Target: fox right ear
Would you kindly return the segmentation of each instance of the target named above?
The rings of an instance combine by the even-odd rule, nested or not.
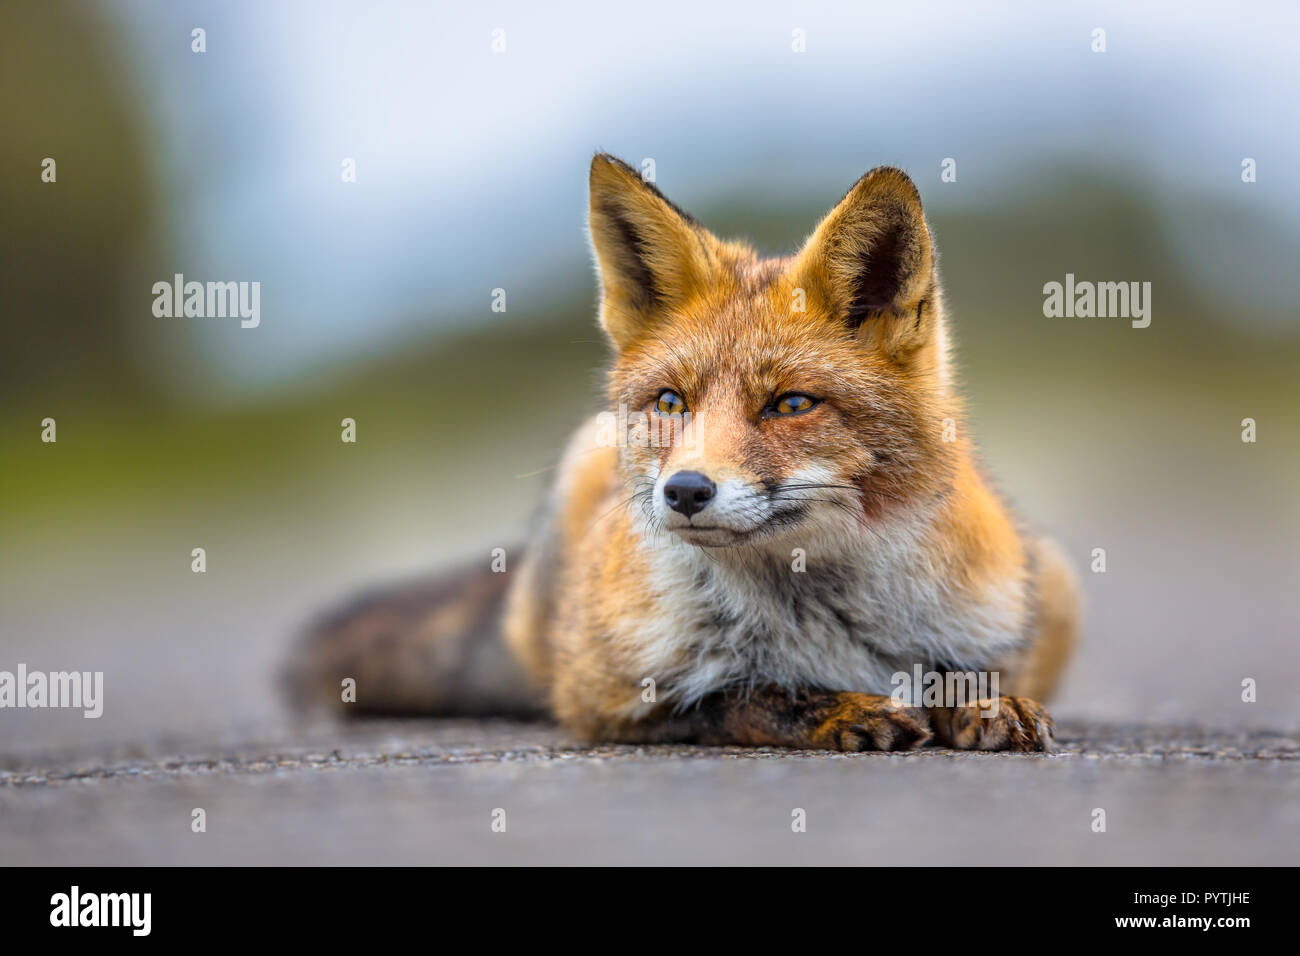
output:
[[[715,241],[706,230],[662,195],[657,188],[643,180],[632,167],[607,154],[598,154],[592,161],[590,176],[590,232],[602,286],[601,323],[617,347],[625,348],[661,319],[664,312],[686,302],[699,291],[710,270],[710,251]]]

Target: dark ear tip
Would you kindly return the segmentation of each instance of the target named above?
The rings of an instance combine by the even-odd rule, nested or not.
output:
[[[590,167],[590,172],[593,178],[602,170],[620,170],[625,173],[637,175],[635,170],[628,164],[612,154],[597,151],[594,155]]]
[[[920,207],[921,199],[919,189],[909,175],[898,167],[882,165],[874,168],[865,174],[859,181],[859,185],[873,192],[883,192],[899,198],[911,199]]]

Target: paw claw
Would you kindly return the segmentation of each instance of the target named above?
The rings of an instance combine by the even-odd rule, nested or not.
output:
[[[871,750],[888,751],[910,750],[922,746],[933,737],[928,718],[923,710],[899,704],[891,698],[864,694],[844,694],[836,710],[818,735],[819,745],[848,752],[855,752]]]
[[[948,713],[948,732],[945,736],[948,744],[956,749],[1022,752],[1050,752],[1054,745],[1054,727],[1050,717],[1040,704],[1028,698],[1003,697],[996,700],[978,701],[968,705],[951,709]],[[990,716],[984,716],[984,712],[991,709],[996,711]]]

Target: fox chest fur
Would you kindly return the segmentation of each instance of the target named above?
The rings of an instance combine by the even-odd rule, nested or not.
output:
[[[1012,579],[976,595],[964,593],[931,569],[927,552],[913,529],[898,528],[856,551],[808,555],[796,547],[784,558],[756,552],[737,562],[699,554],[688,546],[649,547],[647,587],[653,590],[655,613],[635,623],[633,670],[655,678],[664,695],[688,704],[716,690],[766,685],[841,689],[879,694],[891,693],[893,676],[921,664],[928,670],[981,670],[1022,643],[1028,617],[1025,582]]]

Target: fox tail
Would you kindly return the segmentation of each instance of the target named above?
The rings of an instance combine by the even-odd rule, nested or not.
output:
[[[476,568],[434,580],[421,581],[373,593],[326,615],[307,629],[282,673],[290,701],[299,709],[328,709],[345,716],[510,716],[535,718],[545,713],[541,696],[506,648],[501,627],[507,576]]]

